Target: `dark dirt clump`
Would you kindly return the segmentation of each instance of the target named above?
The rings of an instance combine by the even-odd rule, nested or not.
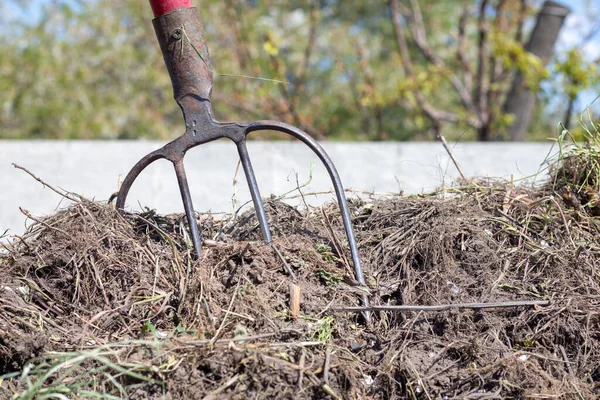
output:
[[[121,398],[267,398],[480,399],[511,398],[597,398],[600,394],[600,279],[597,268],[600,257],[598,218],[591,207],[573,207],[559,192],[563,187],[524,188],[504,182],[476,182],[432,195],[350,202],[368,287],[356,285],[338,208],[333,205],[302,211],[272,199],[266,202],[275,245],[297,277],[293,280],[272,248],[261,241],[254,212],[220,218],[202,215],[199,219],[205,241],[201,259],[193,260],[182,215],[162,216],[151,212],[121,216],[110,206],[81,199],[54,215],[33,224],[25,236],[13,240],[0,255],[0,375],[0,395],[28,398],[60,394],[72,398],[101,393]],[[360,305],[359,297],[366,292],[376,309],[369,327],[360,313],[347,310]],[[301,288],[300,314],[296,319],[290,311],[290,287],[294,284]],[[382,310],[388,306],[449,306],[436,311],[423,307],[410,310]],[[496,309],[480,309],[479,304],[501,303]]]

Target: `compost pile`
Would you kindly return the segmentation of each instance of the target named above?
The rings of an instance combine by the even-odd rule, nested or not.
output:
[[[282,257],[262,241],[254,211],[227,216],[198,215],[205,242],[201,259],[194,261],[182,215],[161,216],[153,212],[120,216],[112,206],[72,196],[71,206],[32,224],[27,233],[5,246],[0,258],[0,398],[168,398],[243,399],[247,398],[342,399],[406,399],[597,398],[600,394],[600,250],[598,181],[587,161],[572,156],[553,169],[547,184],[521,188],[508,182],[475,181],[428,195],[355,200],[350,203],[368,287],[356,285],[338,207],[333,204],[301,211],[276,199],[265,200],[275,244]],[[424,308],[372,312],[370,325],[355,309],[362,293],[368,293],[373,306],[445,306],[437,311]],[[290,292],[294,284],[301,290],[299,315],[290,310]],[[470,303],[502,303],[496,308],[483,309]],[[284,264],[295,273],[293,279]]]

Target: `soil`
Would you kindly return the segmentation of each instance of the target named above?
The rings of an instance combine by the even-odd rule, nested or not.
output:
[[[14,237],[0,256],[0,398],[76,398],[108,396],[112,398],[225,399],[267,398],[312,399],[459,399],[542,398],[589,399],[600,398],[600,258],[598,214],[587,193],[553,179],[539,187],[519,187],[500,181],[471,181],[453,189],[427,195],[350,201],[350,206],[367,282],[363,288],[353,279],[351,261],[337,204],[300,210],[274,199],[265,200],[275,246],[296,275],[290,278],[282,259],[262,240],[254,211],[223,217],[198,215],[204,241],[202,256],[195,261],[182,215],[120,214],[112,206],[78,198],[69,207],[34,223],[22,237]],[[434,305],[539,301],[533,304],[481,309],[474,305],[463,308],[375,311],[369,325],[361,313],[346,309],[360,305],[360,295],[367,293],[373,306]],[[290,310],[290,287],[295,284],[301,288],[300,312],[296,318]]]

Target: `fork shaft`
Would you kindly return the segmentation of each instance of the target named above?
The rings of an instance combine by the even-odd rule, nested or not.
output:
[[[243,167],[248,184],[261,230],[264,240],[270,244],[272,239],[264,207],[250,159],[246,145],[245,140],[243,140],[236,143],[241,163]]]
[[[183,201],[192,240],[195,252],[194,258],[199,258],[201,254],[201,237],[195,217],[195,213],[184,167],[183,158],[174,162],[173,163],[175,170],[181,195]]]

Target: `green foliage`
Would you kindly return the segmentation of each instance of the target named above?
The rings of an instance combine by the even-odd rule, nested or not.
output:
[[[335,320],[333,316],[327,316],[323,318],[315,321],[313,325],[313,332],[311,338],[315,340],[326,342],[332,338],[334,331]]]
[[[493,51],[495,55],[502,63],[505,69],[515,69],[522,73],[527,86],[536,91],[539,90],[539,86],[541,82],[549,77],[549,72],[541,59],[533,54],[527,52],[523,46],[523,44],[501,32],[495,32],[492,36]]]
[[[148,320],[141,326],[140,331],[142,337],[145,336],[150,335],[155,338],[156,332],[156,328],[154,324],[149,320]]]
[[[180,334],[197,335],[198,331],[195,329],[186,329],[180,322],[177,326],[175,330],[175,334]]]
[[[566,57],[562,62],[556,62],[556,70],[562,77],[564,81],[564,89],[569,99],[575,99],[581,91],[589,88],[598,82],[600,77],[595,63],[586,62],[583,57],[580,50],[575,48],[567,52]]]
[[[127,390],[140,383],[148,383],[162,386],[163,382],[152,378],[156,370],[163,372],[170,372],[175,364],[175,360],[171,358],[167,359],[164,363],[159,360],[159,366],[138,364],[120,361],[122,350],[124,343],[116,343],[95,348],[71,352],[51,352],[27,364],[21,372],[7,376],[0,376],[0,380],[12,378],[20,382],[23,386],[23,390],[12,398],[23,400],[41,399],[94,398],[119,399],[127,397]],[[129,341],[127,345],[134,346],[131,351],[143,351],[154,343],[142,341]]]
[[[327,286],[337,286],[337,284],[343,280],[343,277],[339,275],[330,272],[322,268],[317,271],[317,274],[321,281]]]
[[[130,138],[143,137],[164,138],[171,137],[175,120],[180,125],[177,107],[170,99],[172,91],[147,14],[137,1],[98,0],[90,2],[81,2],[73,7],[64,3],[57,10],[54,3],[45,6],[38,25],[29,26],[24,22],[10,30],[20,33],[7,39],[0,60],[0,92],[6,95],[0,116],[1,138]]]
[[[318,244],[316,247],[317,252],[321,255],[322,259],[327,262],[338,262],[340,258],[338,258],[333,254],[332,249],[330,246],[323,244]]]
[[[280,0],[193,0],[193,5],[200,8],[215,75],[213,106],[217,119],[245,121],[267,118],[281,120],[298,126],[317,138],[327,137],[344,140],[393,140],[430,139],[431,123],[417,105],[415,91],[420,90],[440,110],[452,112],[460,118],[457,127],[444,132],[449,139],[475,139],[475,132],[467,128],[473,115],[465,109],[449,81],[453,73],[461,77],[466,71],[456,60],[456,28],[463,9],[454,2],[419,2],[428,44],[445,65],[432,64],[418,49],[407,28],[409,51],[414,65],[415,79],[407,77],[403,70],[387,2]],[[38,23],[0,17],[3,50],[0,54],[0,138],[96,139],[171,138],[184,132],[180,111],[172,98],[172,89],[152,28],[150,7],[137,0],[46,1]],[[536,88],[548,74],[540,60],[525,52],[521,43],[515,39],[514,25],[490,31],[490,50],[508,72],[520,70],[526,75],[528,84]],[[575,58],[559,70],[569,78],[570,91],[581,90],[595,83],[595,71],[586,68],[578,70]],[[477,14],[472,12],[466,26],[467,54],[471,65],[477,65]],[[497,103],[494,107],[495,127],[500,129],[509,122]],[[509,82],[490,87],[500,99]],[[257,77],[289,82],[285,84],[246,78]],[[12,2],[25,10],[34,2]],[[272,133],[259,133],[264,138],[282,137]],[[493,27],[494,14],[485,16]],[[3,3],[2,16],[7,14]]]

